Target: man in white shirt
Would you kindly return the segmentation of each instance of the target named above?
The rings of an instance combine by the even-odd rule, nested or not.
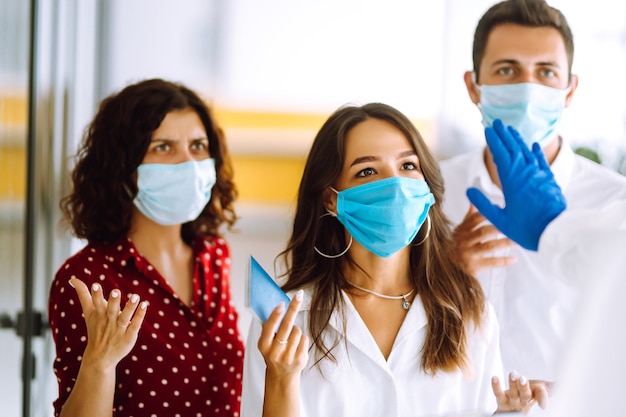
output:
[[[623,414],[623,379],[626,372],[626,327],[622,322],[626,314],[626,303],[622,302],[626,289],[626,200],[613,201],[600,210],[565,210],[566,201],[538,145],[530,152],[514,130],[507,129],[497,120],[492,128],[486,128],[486,138],[501,181],[505,203],[503,207],[493,205],[481,190],[470,188],[467,192],[468,198],[487,219],[509,238],[523,247],[549,254],[564,274],[586,286],[585,297],[575,318],[576,325],[571,339],[563,353],[564,359],[554,400],[547,412],[552,417],[616,416]]]
[[[597,210],[618,199],[626,199],[626,178],[575,154],[565,140],[557,134],[562,110],[570,104],[579,81],[571,71],[573,56],[573,40],[570,28],[562,14],[541,0],[508,0],[497,4],[487,11],[476,27],[473,50],[474,70],[465,74],[465,81],[471,99],[481,110],[484,126],[491,126],[496,118],[518,129],[527,144],[538,142],[567,201],[568,211]],[[556,261],[549,250],[529,250],[504,238],[496,228],[471,206],[465,194],[468,187],[477,187],[491,200],[501,205],[504,201],[499,176],[488,148],[440,163],[446,187],[444,211],[456,226],[455,233],[460,253],[469,268],[475,272],[495,309],[501,328],[501,348],[505,372],[516,371],[531,378],[552,381],[558,380],[560,357],[569,337],[572,323],[579,305],[582,284]],[[580,278],[592,282],[593,275]]]

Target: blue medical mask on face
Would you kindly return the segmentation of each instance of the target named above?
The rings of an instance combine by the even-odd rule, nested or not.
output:
[[[429,208],[435,202],[434,197],[425,181],[406,177],[391,177],[343,190],[339,192],[333,189],[337,194],[337,211],[336,216],[355,240],[371,252],[382,257],[388,257],[410,244],[419,231],[427,216]]]
[[[534,83],[521,83],[517,84],[495,85],[476,85],[480,92],[480,102],[479,106],[483,118],[482,122],[485,127],[492,127],[494,119],[501,119],[504,124],[513,126],[521,135],[524,141],[530,148],[534,142],[538,142],[540,146],[545,147],[557,133],[569,88],[562,90]]]
[[[138,177],[137,182],[138,192],[134,200],[135,206],[148,218],[161,225],[173,225],[185,223],[196,219],[210,200],[212,189],[216,181],[215,159],[209,158],[201,161],[192,161],[176,164],[141,164],[137,170]]]

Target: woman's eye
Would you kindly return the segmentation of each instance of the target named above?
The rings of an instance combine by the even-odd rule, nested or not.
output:
[[[402,169],[405,170],[417,170],[417,166],[415,163],[411,162],[406,162],[402,164]]]
[[[362,170],[357,173],[357,177],[364,177],[369,176],[375,174],[375,173],[374,169],[370,168],[367,168]]]
[[[195,150],[204,150],[208,148],[207,144],[205,142],[197,141],[192,144],[192,149]]]
[[[154,150],[158,152],[165,152],[169,150],[170,149],[170,145],[166,143],[162,143],[154,147]]]

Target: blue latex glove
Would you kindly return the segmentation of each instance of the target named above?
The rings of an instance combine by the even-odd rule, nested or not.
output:
[[[478,210],[487,219],[505,235],[526,249],[536,251],[540,237],[547,225],[566,208],[566,201],[554,177],[539,145],[534,143],[531,151],[523,141],[518,132],[511,126],[505,127],[500,120],[495,120],[492,128],[485,128],[486,140],[497,168],[505,200],[505,207],[501,208],[491,203],[481,191],[475,188],[469,188],[466,193],[470,201]]]

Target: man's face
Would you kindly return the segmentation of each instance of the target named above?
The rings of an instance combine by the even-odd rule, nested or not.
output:
[[[568,79],[569,73],[567,54],[562,36],[556,29],[549,27],[529,27],[513,24],[503,24],[495,27],[491,32],[488,38],[484,56],[480,65],[478,84],[492,85],[511,84],[530,82],[560,89],[566,88],[569,83]]]

